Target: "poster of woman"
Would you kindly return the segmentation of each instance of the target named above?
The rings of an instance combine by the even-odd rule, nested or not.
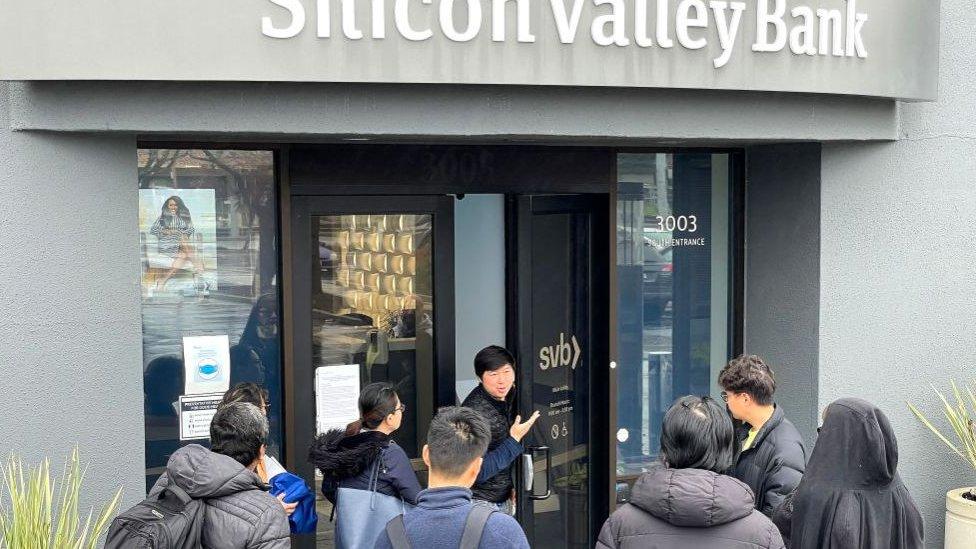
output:
[[[215,191],[211,189],[140,189],[140,221],[143,255],[142,288],[146,296],[193,294],[204,297],[217,288]]]

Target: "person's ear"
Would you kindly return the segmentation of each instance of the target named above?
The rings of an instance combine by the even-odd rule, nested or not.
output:
[[[429,470],[430,466],[429,446],[425,444],[422,450],[422,459],[425,464],[428,468]]]
[[[473,485],[477,478],[483,464],[483,457],[479,457],[471,463],[466,473],[465,478]]]
[[[259,459],[264,459],[266,455],[266,445],[262,444],[259,450]]]

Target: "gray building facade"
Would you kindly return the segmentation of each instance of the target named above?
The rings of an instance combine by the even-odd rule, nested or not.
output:
[[[302,207],[323,220],[338,210],[314,210],[349,167],[336,161],[297,160],[367,147],[453,147],[497,150],[496,175],[529,150],[562,156],[580,150],[581,167],[609,161],[606,201],[607,224],[607,258],[591,249],[596,268],[606,270],[600,295],[616,304],[625,291],[621,219],[628,169],[643,173],[619,155],[665,155],[675,183],[688,168],[680,155],[710,155],[711,190],[728,185],[727,218],[727,256],[710,255],[721,282],[713,276],[707,316],[714,322],[703,380],[734,351],[761,354],[775,367],[780,387],[777,398],[812,447],[821,411],[836,398],[853,395],[872,401],[888,414],[899,438],[901,474],[924,514],[928,547],[941,547],[945,492],[975,478],[907,410],[909,400],[935,413],[932,386],[973,379],[972,325],[976,325],[976,216],[976,100],[976,82],[967,53],[976,49],[976,10],[961,0],[944,0],[914,13],[917,28],[898,18],[880,47],[903,48],[878,62],[890,81],[875,89],[853,89],[849,66],[838,67],[837,84],[812,81],[816,68],[790,74],[796,56],[753,62],[745,40],[729,62],[740,81],[709,84],[706,70],[670,86],[628,73],[610,87],[593,85],[593,75],[562,81],[548,71],[537,86],[523,72],[512,82],[497,78],[497,69],[430,76],[434,62],[398,82],[384,74],[350,83],[302,65],[260,77],[260,59],[245,78],[231,75],[247,58],[223,64],[220,78],[188,77],[179,70],[123,75],[127,57],[108,51],[104,68],[75,59],[45,74],[45,61],[61,54],[44,50],[4,73],[0,89],[0,269],[3,340],[0,344],[0,426],[6,448],[31,460],[62,457],[76,444],[89,461],[89,498],[99,502],[123,485],[126,505],[143,499],[153,448],[145,410],[153,388],[146,385],[144,247],[140,245],[140,150],[269,150],[275,155],[278,224],[274,236],[280,267],[270,283],[282,305],[281,444],[287,467],[313,475],[301,446],[313,433],[296,434],[315,402],[290,394],[292,378],[321,356],[297,350],[295,326],[321,329],[296,292],[306,278],[298,269]],[[449,376],[427,388],[416,387],[419,414],[445,402],[475,377],[466,366],[482,332],[520,349],[536,349],[538,338],[520,339],[519,298],[497,294],[532,277],[508,274],[497,263],[524,264],[516,236],[506,237],[522,194],[595,194],[582,168],[566,188],[544,178],[479,181],[403,181],[398,189],[373,167],[364,166],[364,189],[342,195],[492,195],[454,208],[452,277],[492,289],[498,302],[480,305],[471,283],[438,290],[459,333]],[[592,422],[611,427],[612,437],[588,439],[591,492],[619,493],[629,432],[621,433],[627,409],[610,406],[570,420],[570,439]],[[621,306],[589,314],[591,392],[616,396],[625,365]],[[536,516],[579,509],[565,493],[558,510],[539,503],[523,512]],[[442,63],[485,61],[486,43],[470,58],[444,49]],[[663,305],[675,335],[682,305],[676,297]],[[699,204],[673,186],[665,202]],[[644,421],[644,447],[653,447],[653,412]],[[672,269],[677,293],[683,260],[676,248]],[[742,33],[757,33],[750,1]],[[474,269],[471,264],[488,255],[496,269]],[[652,356],[645,345],[643,368],[655,368]],[[716,175],[725,161],[730,175],[723,184]],[[657,386],[639,395],[665,398]],[[548,525],[530,526],[542,540]],[[707,46],[718,56],[722,51],[717,39]],[[565,545],[595,536],[584,531]],[[587,63],[627,61],[587,57]],[[461,213],[475,203],[480,215]],[[488,251],[473,254],[468,241]],[[864,1],[865,11],[885,7]]]

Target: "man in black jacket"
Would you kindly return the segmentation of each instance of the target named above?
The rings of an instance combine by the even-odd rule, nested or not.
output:
[[[474,360],[475,373],[482,382],[464,400],[463,405],[476,411],[488,422],[491,432],[491,441],[484,457],[480,472],[472,489],[475,504],[489,504],[508,514],[514,514],[514,486],[510,467],[523,451],[521,441],[540,415],[536,411],[526,422],[521,422],[521,416],[515,416],[515,394],[513,390],[515,379],[515,360],[510,352],[499,346],[490,346],[479,351]]]
[[[786,417],[782,409],[773,402],[776,385],[772,371],[758,355],[744,355],[730,361],[720,373],[718,381],[723,390],[722,395],[732,416],[741,423],[736,432],[736,448],[739,453],[734,466],[730,474],[746,483],[754,492],[756,509],[769,516],[779,507],[789,493],[797,487],[804,472],[806,460],[806,451],[801,436],[795,427]]]

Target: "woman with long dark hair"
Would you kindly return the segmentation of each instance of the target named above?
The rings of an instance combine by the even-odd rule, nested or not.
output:
[[[156,290],[163,289],[170,278],[188,263],[192,264],[197,275],[203,273],[205,267],[188,239],[195,233],[190,212],[181,198],[176,195],[171,195],[163,204],[160,215],[149,232],[158,238],[158,252],[169,257],[173,260],[170,268],[166,274],[156,281]]]
[[[371,548],[388,521],[402,511],[403,503],[414,504],[421,487],[404,450],[392,440],[391,436],[401,425],[406,408],[401,402],[393,385],[386,383],[371,383],[361,390],[358,403],[360,418],[349,424],[345,430],[335,429],[319,436],[310,448],[309,461],[317,467],[323,475],[322,490],[326,498],[333,503],[338,520],[336,527],[336,545],[338,549]]]
[[[652,465],[636,482],[629,503],[620,507],[605,521],[596,545],[597,549],[637,549],[647,547],[662,549],[694,547],[749,549],[782,549],[784,545],[780,534],[769,518],[756,510],[753,492],[744,482],[725,474],[730,469],[735,455],[733,425],[724,407],[709,397],[686,396],[679,399],[667,412],[663,421],[661,443],[661,463]]]

